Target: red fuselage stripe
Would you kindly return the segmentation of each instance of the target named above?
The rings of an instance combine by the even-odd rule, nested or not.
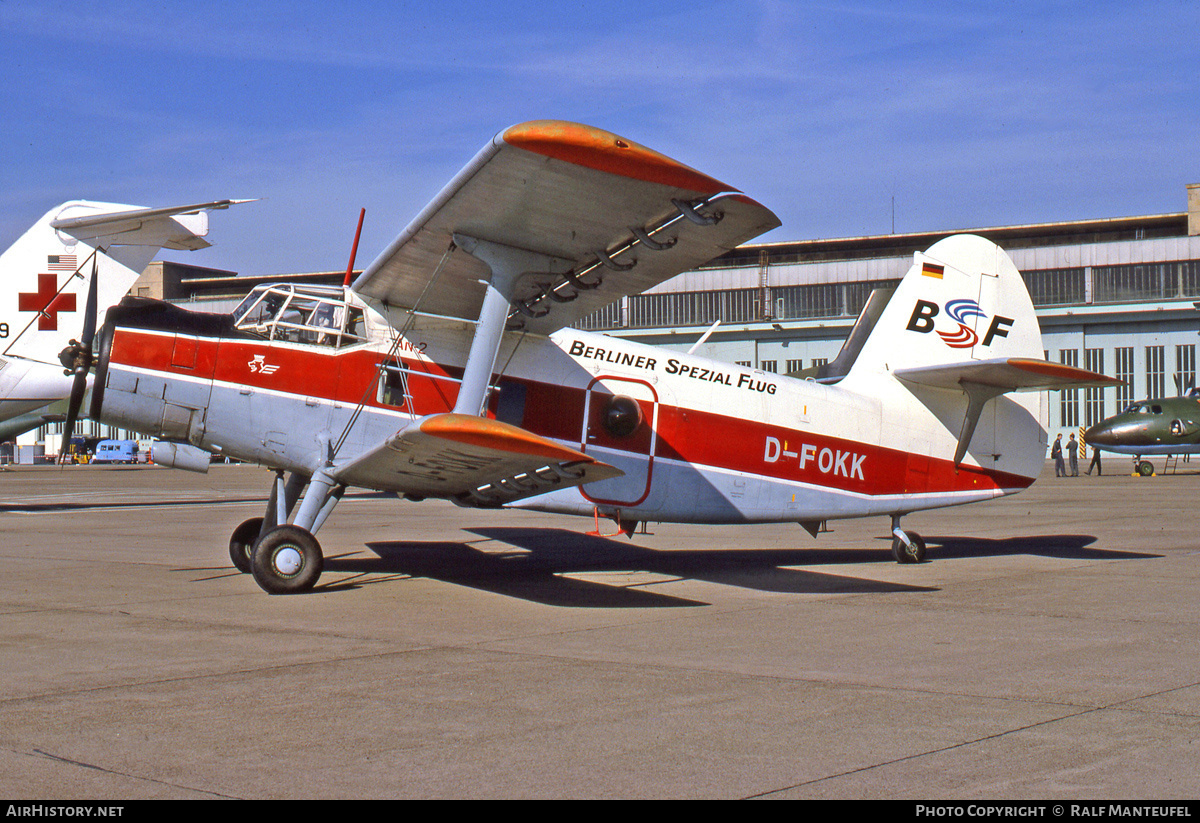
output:
[[[950,459],[932,458],[872,444],[696,409],[658,404],[654,458],[836,489],[865,496],[1010,490],[1029,487],[1033,478],[964,465],[956,468]],[[405,356],[411,405],[399,409],[378,402],[376,391],[381,353],[363,349],[341,352],[276,346],[244,340],[211,340],[118,328],[113,341],[112,364],[340,403],[400,411],[419,416],[453,411],[458,386],[454,379],[462,370]],[[586,389],[506,376],[500,383],[523,387],[525,408],[520,420],[505,420],[543,437],[570,443],[582,443]],[[645,454],[650,438],[640,430],[621,440],[601,435],[584,444],[589,452],[598,446]],[[651,401],[642,401],[645,421],[656,419]],[[589,434],[598,432],[593,422]],[[497,408],[493,398],[491,417]]]

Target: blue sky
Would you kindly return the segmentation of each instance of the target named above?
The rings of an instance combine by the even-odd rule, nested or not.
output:
[[[889,233],[902,232],[1184,211],[1186,183],[1200,182],[1200,4],[1191,1],[950,3],[722,1],[660,2],[288,2],[0,2],[0,76],[4,105],[0,198],[0,247],[5,247],[51,206],[75,197],[157,207],[226,197],[265,199],[212,216],[212,249],[164,256],[249,274],[343,269],[360,207],[368,209],[357,265],[367,264],[497,131],[527,119],[558,118],[599,126],[661,151],[737,187],[776,211],[784,225],[761,239],[774,241]]]

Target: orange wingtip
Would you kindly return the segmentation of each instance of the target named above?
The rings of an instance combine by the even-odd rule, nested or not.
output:
[[[510,127],[499,136],[505,143],[532,152],[595,170],[708,195],[736,190],[713,178],[646,147],[600,129],[566,121],[543,120],[524,123]]]
[[[447,413],[431,417],[419,424],[422,433],[465,444],[500,451],[541,457],[554,462],[595,462],[591,457],[520,428],[500,421],[459,414]]]
[[[1123,382],[1117,378],[1063,364],[1029,358],[1010,358],[1007,363],[1014,367],[1027,372],[1069,381],[1091,381],[1098,384],[1107,384],[1114,385]]]

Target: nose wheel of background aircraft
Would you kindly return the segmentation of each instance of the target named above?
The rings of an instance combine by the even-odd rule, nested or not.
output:
[[[251,571],[256,581],[266,592],[274,594],[294,594],[311,590],[323,571],[323,557],[320,545],[314,536],[305,529],[292,525],[284,525],[273,529],[261,537],[254,547],[251,563]]]

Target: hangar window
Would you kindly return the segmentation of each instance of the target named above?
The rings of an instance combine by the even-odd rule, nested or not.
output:
[[[1176,359],[1175,382],[1178,393],[1182,395],[1194,388],[1196,383],[1196,346],[1192,344],[1176,345]]]
[[[1104,419],[1104,390],[1100,387],[1089,387],[1084,390],[1084,405],[1085,425],[1092,426]],[[1084,364],[1085,368],[1091,371],[1099,373],[1104,373],[1104,350],[1100,348],[1086,348],[1084,355],[1085,359]]]
[[[1122,410],[1126,409],[1135,399],[1134,384],[1134,347],[1119,347],[1114,350],[1116,365],[1114,377],[1123,382],[1117,387],[1117,409]]]
[[[861,282],[816,284],[797,286],[778,286],[771,289],[777,305],[776,319],[798,319],[822,317],[853,316],[860,314],[872,291],[878,288],[895,288],[899,280],[874,280]]]
[[[1146,361],[1146,387],[1148,396],[1154,398],[1162,398],[1165,394],[1165,379],[1164,346],[1157,345],[1145,347]]]
[[[596,330],[620,328],[626,325],[623,321],[622,300],[610,304],[586,316],[576,323],[574,327],[585,330]]]
[[[1077,427],[1080,421],[1079,412],[1079,389],[1067,389],[1061,391],[1060,400],[1060,422],[1063,427]],[[1070,349],[1059,349],[1060,362],[1066,365],[1074,367],[1078,367],[1078,350]]]
[[[1142,300],[1159,300],[1176,299],[1200,295],[1200,280],[1195,261],[1146,263],[1093,267],[1094,293],[1094,302],[1130,302]]]
[[[1081,304],[1086,302],[1086,270],[1082,268],[1058,268],[1023,272],[1022,276],[1035,306],[1071,304]]]
[[[734,289],[732,290],[638,295],[629,297],[629,326],[643,328],[708,325],[718,320],[725,322],[750,322],[759,319],[759,289]]]

